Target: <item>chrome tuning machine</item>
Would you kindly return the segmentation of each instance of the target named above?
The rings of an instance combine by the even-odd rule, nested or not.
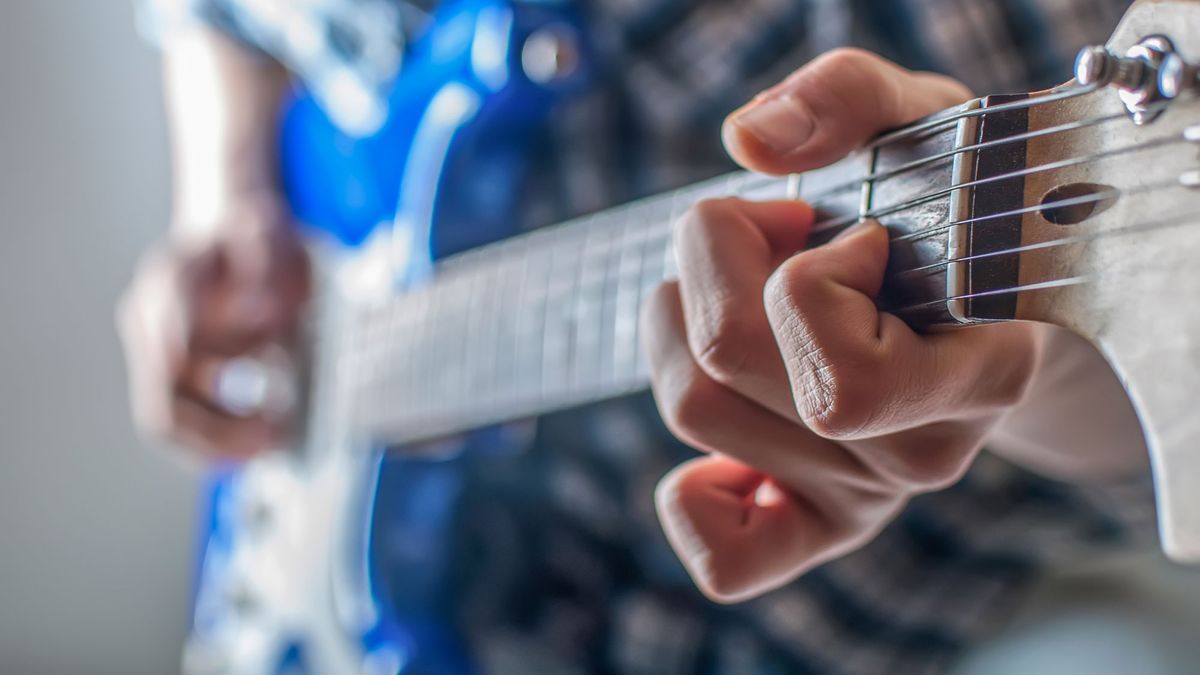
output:
[[[1102,46],[1085,47],[1078,55],[1075,67],[1075,78],[1082,86],[1114,86],[1136,124],[1144,124],[1154,120],[1164,109],[1164,102],[1174,99],[1188,91],[1200,91],[1200,78],[1197,67],[1187,62],[1177,51],[1171,40],[1163,36],[1150,36],[1130,48],[1123,56],[1114,54]]]

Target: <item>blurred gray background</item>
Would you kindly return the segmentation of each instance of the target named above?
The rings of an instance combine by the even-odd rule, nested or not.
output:
[[[0,271],[0,526],[0,675],[161,675],[178,672],[178,654],[187,624],[197,471],[139,444],[128,423],[123,371],[112,323],[112,306],[137,256],[163,226],[169,200],[165,134],[155,54],[138,40],[129,0],[0,0]],[[1048,581],[1013,626],[960,666],[959,675],[1200,672],[1200,573],[1168,565],[1155,555],[1110,562]]]
[[[7,675],[71,674],[162,675],[178,671],[178,653],[186,626],[197,473],[159,452],[148,451],[138,443],[128,422],[123,371],[112,321],[112,307],[135,258],[164,224],[168,203],[167,155],[156,56],[137,39],[130,0],[0,0],[0,307],[0,559],[0,673]]]

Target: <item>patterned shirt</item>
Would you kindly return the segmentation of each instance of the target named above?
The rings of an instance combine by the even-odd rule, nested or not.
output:
[[[1102,551],[1149,542],[1154,531],[1151,492],[1146,480],[1081,487],[1041,478],[991,456],[981,458],[960,484],[942,492],[920,497],[870,545],[755,601],[719,608],[700,597],[664,540],[653,513],[652,486],[667,470],[695,454],[665,431],[647,396],[541,419],[535,440],[526,451],[465,457],[453,467],[457,497],[449,585],[438,599],[480,670],[490,673],[908,674],[939,672],[1001,621],[1038,570]],[[588,0],[580,3],[605,59],[602,81],[581,102],[554,116],[549,132],[554,141],[535,178],[545,195],[566,195],[529,224],[536,225],[716,175],[731,168],[719,144],[721,120],[728,112],[824,50],[849,43],[876,51],[909,67],[951,73],[980,93],[1032,90],[1062,81],[1079,46],[1104,42],[1129,2],[1120,0]],[[403,63],[405,46],[424,26],[434,3],[390,0],[158,0],[153,25],[160,36],[194,21],[226,31],[289,66],[337,118],[352,120],[363,101],[379,101]],[[382,551],[404,548],[403,533],[379,533]],[[411,467],[403,465],[382,483],[402,485]]]

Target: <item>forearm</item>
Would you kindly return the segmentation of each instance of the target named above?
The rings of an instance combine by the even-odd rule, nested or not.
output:
[[[203,228],[222,221],[232,203],[244,195],[278,190],[277,127],[281,100],[287,85],[287,74],[279,64],[254,53],[215,31],[200,28],[173,36],[164,53],[165,94],[171,137],[174,185],[174,226],[178,228]]]
[[[1050,476],[1070,480],[1082,480],[1112,478],[1148,471],[1148,456],[1138,419],[1119,381],[1101,355],[1083,339],[1063,329],[1048,328],[1042,364],[1025,401],[1011,412],[992,437],[989,446],[996,453]]]

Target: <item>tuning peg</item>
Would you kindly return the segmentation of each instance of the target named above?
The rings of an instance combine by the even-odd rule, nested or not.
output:
[[[1075,70],[1075,78],[1081,85],[1114,86],[1125,91],[1136,91],[1145,86],[1147,73],[1146,63],[1141,60],[1116,56],[1102,46],[1090,46],[1080,51],[1076,59]]]
[[[1076,79],[1083,86],[1114,87],[1136,124],[1146,124],[1155,119],[1162,111],[1162,107],[1155,104],[1169,98],[1163,91],[1161,79],[1164,64],[1169,57],[1177,53],[1170,39],[1160,35],[1145,38],[1121,55],[1114,54],[1103,46],[1086,47],[1077,55],[1075,71]],[[1178,85],[1174,92],[1190,85],[1188,69],[1176,64],[1176,69],[1168,86]]]
[[[1189,90],[1200,90],[1200,68],[1188,62],[1176,52],[1166,56],[1160,69],[1158,83],[1160,93],[1167,99],[1174,99]]]

